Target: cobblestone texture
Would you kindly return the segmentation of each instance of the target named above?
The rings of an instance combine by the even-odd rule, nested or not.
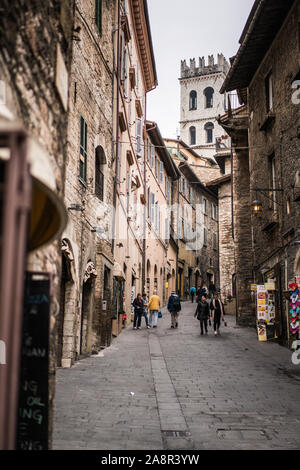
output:
[[[99,355],[82,360],[70,369],[62,369],[57,372],[57,384],[55,416],[54,449],[145,450],[174,449],[300,449],[300,383],[297,378],[298,368],[291,363],[291,351],[274,343],[259,343],[254,329],[236,327],[234,318],[227,316],[228,328],[222,327],[220,337],[214,337],[211,327],[207,336],[200,336],[198,321],[193,318],[195,305],[188,302],[183,305],[178,329],[170,329],[170,315],[165,313],[157,329],[146,330],[143,323],[142,330],[133,330],[129,327],[116,339],[111,347],[102,351]]]

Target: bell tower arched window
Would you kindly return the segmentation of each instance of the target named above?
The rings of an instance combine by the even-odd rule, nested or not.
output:
[[[213,134],[214,124],[211,122],[209,122],[205,124],[204,128],[206,132],[207,140],[206,138],[207,143],[212,143],[213,141]]]
[[[190,145],[196,145],[196,128],[193,126],[191,126],[189,130],[190,134]]]
[[[205,108],[212,108],[213,106],[213,101],[214,89],[212,87],[208,87],[204,90],[205,100]]]
[[[193,89],[190,93],[189,98],[189,110],[196,110],[197,108],[197,92],[194,90]]]

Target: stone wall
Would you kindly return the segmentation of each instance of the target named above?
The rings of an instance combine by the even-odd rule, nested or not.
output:
[[[234,242],[232,234],[232,208],[231,185],[231,181],[220,185],[218,194],[219,212],[219,244],[220,254],[219,252],[220,260],[220,285],[223,299],[225,300],[227,294],[232,295],[232,278],[236,271],[235,262]]]
[[[296,175],[300,170],[300,161],[299,157],[300,145],[299,131],[300,121],[300,105],[297,100],[293,100],[294,89],[292,85],[299,75],[299,65],[300,42],[299,33],[300,3],[295,1],[295,5],[288,16],[282,28],[269,49],[254,78],[249,88],[250,140],[250,161],[251,187],[272,188],[271,167],[271,158],[275,163],[275,187],[283,191],[273,192],[259,192],[258,196],[263,204],[263,211],[260,217],[252,217],[252,222],[254,237],[254,268],[256,279],[261,279],[264,271],[277,267],[278,271],[279,306],[283,336],[288,336],[286,331],[288,306],[281,291],[288,288],[288,283],[293,280],[295,275],[299,275],[299,267],[295,261],[299,246],[295,243],[299,238],[300,203],[296,201],[299,191],[295,187]],[[273,95],[273,108],[268,115],[266,106],[266,90],[265,83],[267,76],[272,73]],[[271,122],[265,121],[271,115]],[[275,207],[270,198],[276,201]]]
[[[254,278],[252,272],[253,266],[252,237],[251,228],[250,191],[249,156],[246,150],[242,151],[234,152],[233,161],[234,219],[234,236],[236,267],[237,311],[237,323],[243,325],[254,325],[256,320],[255,315],[251,308],[251,295],[250,284]],[[239,146],[247,146],[246,141],[241,144],[242,140],[239,140]]]
[[[113,47],[111,42],[114,14],[114,9],[111,3],[103,2],[102,17],[102,34],[100,34],[95,22],[95,1],[81,1],[76,4],[76,27],[80,28],[73,49],[70,94],[69,98],[68,155],[66,165],[65,205],[69,208],[78,203],[83,211],[69,210],[70,218],[63,237],[68,240],[74,252],[75,277],[74,282],[73,297],[67,300],[65,307],[64,336],[65,346],[62,365],[68,367],[82,354],[89,354],[99,351],[100,347],[110,345],[112,311],[111,306],[111,294],[113,262],[112,251],[112,221],[113,189],[114,181],[112,132],[113,122],[113,74]],[[80,178],[79,168],[80,154],[80,122],[82,116],[87,126],[87,147],[86,180]],[[96,153],[100,148],[103,163],[101,168],[104,176],[104,195],[103,202],[96,194]],[[90,261],[94,263],[97,274],[89,287],[84,281],[84,276],[87,265]],[[107,289],[104,285],[104,267],[110,272]],[[102,309],[104,299],[107,303],[106,311]]]
[[[0,79],[5,82],[7,105],[14,115],[19,118],[31,136],[35,137],[48,152],[52,169],[55,175],[57,192],[58,196],[63,197],[64,189],[68,118],[67,113],[67,100],[72,47],[73,13],[74,2],[67,0],[63,2],[52,0],[46,3],[30,1],[24,2],[19,1],[11,2],[1,1],[1,9],[6,13],[0,15],[1,38],[0,43]],[[52,273],[53,300],[51,304],[50,358],[49,377],[49,416],[50,448],[53,416],[52,409],[55,390],[56,351],[55,330],[55,319],[59,312],[58,302],[61,271],[61,252],[60,243],[56,241],[46,248],[40,250],[28,256],[27,269],[31,271],[38,271]],[[65,86],[63,90],[61,83]]]

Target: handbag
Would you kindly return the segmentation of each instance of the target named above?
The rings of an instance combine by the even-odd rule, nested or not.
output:
[[[162,318],[162,313],[160,310],[158,313],[158,318]]]

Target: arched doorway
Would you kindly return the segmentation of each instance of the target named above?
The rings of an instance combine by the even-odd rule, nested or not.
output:
[[[66,341],[67,337],[74,337],[76,316],[73,308],[76,291],[74,282],[75,280],[74,257],[72,247],[68,239],[63,239],[62,242],[61,274],[60,295],[60,306],[59,313],[56,319],[56,362],[58,367],[70,367],[74,358],[75,343],[71,344]]]
[[[151,268],[151,264],[149,259],[147,260],[146,273],[146,291],[148,298],[150,294],[150,289],[151,285],[150,284]]]
[[[84,274],[82,290],[81,326],[80,331],[80,355],[85,355],[89,353],[89,346],[90,332],[92,325],[92,305],[94,285],[94,279],[97,275],[94,263],[90,259],[89,261]]]
[[[155,263],[154,270],[154,289],[152,289],[157,291],[158,289],[158,269],[156,264]]]

